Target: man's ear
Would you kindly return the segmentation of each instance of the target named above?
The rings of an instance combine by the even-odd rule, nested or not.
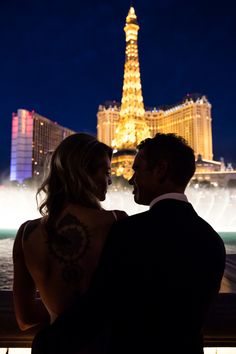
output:
[[[167,179],[168,175],[168,162],[163,160],[160,160],[156,166],[155,165],[154,171],[155,177],[159,182],[163,183],[163,181]]]

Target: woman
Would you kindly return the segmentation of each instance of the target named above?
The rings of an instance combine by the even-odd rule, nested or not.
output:
[[[112,149],[88,134],[78,133],[70,136],[63,140],[52,155],[48,177],[44,181],[37,194],[39,197],[43,191],[46,198],[42,201],[39,209],[43,217],[39,219],[26,222],[19,228],[15,241],[13,251],[14,275],[13,291],[15,312],[19,327],[24,330],[37,325],[42,325],[53,322],[57,316],[68,309],[75,299],[76,294],[83,294],[88,289],[92,275],[98,263],[101,252],[109,230],[114,221],[128,216],[124,211],[107,211],[102,209],[100,202],[106,199],[107,188],[111,183],[110,166],[112,154]],[[42,302],[35,297],[38,289]]]

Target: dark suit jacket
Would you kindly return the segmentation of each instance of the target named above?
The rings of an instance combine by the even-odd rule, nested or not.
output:
[[[207,313],[219,290],[225,264],[225,249],[222,240],[212,227],[197,215],[190,203],[175,200],[167,199],[155,204],[149,211],[135,215],[119,221],[113,225],[107,240],[101,259],[100,264],[95,274],[89,293],[71,313],[58,321],[58,328],[62,327],[64,320],[64,328],[68,328],[68,323],[74,323],[74,330],[68,334],[68,338],[74,336],[83,343],[90,341],[89,336],[93,337],[96,332],[105,345],[98,344],[98,353],[105,352],[109,354],[148,354],[152,353],[171,354],[178,352],[189,354],[202,354],[202,330]],[[76,340],[69,341],[71,346],[76,345]]]
[[[180,349],[184,353],[202,353],[201,331],[210,305],[218,293],[225,265],[225,249],[222,240],[212,227],[197,215],[190,203],[175,200],[167,199],[156,203],[150,211],[135,215],[116,223],[110,233],[94,283],[94,292],[102,286],[101,294],[106,298],[107,315],[112,325],[109,353],[169,353],[173,354]]]

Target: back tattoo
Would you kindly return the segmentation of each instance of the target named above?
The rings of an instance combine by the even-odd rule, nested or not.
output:
[[[91,236],[89,233],[87,226],[82,223],[78,218],[71,214],[66,214],[59,222],[55,228],[50,228],[48,239],[48,244],[50,252],[53,256],[55,256],[62,265],[62,276],[63,280],[71,285],[77,285],[84,273],[80,263],[80,261],[85,255],[89,249]]]

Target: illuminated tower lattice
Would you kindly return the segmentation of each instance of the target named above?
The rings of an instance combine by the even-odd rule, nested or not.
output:
[[[126,55],[124,73],[123,91],[122,98],[119,121],[115,134],[115,138],[112,143],[112,146],[117,149],[135,149],[138,143],[142,140],[150,136],[149,129],[144,117],[145,112],[144,107],[142,93],[140,74],[138,54],[138,47],[137,43],[139,26],[137,22],[137,18],[133,7],[131,7],[126,18],[126,24],[124,28],[126,35]]]
[[[142,140],[148,137],[154,137],[156,133],[174,133],[183,137],[194,150],[197,162],[197,171],[202,172],[210,170],[216,171],[220,167],[220,162],[213,162],[213,155],[212,130],[211,105],[205,95],[192,93],[186,95],[181,102],[167,106],[163,106],[145,109],[143,101],[140,74],[137,43],[139,26],[137,22],[137,18],[133,6],[129,11],[124,29],[126,36],[126,57],[125,61],[122,100],[121,104],[115,101],[106,101],[104,105],[99,105],[97,127],[98,135],[98,139],[108,145],[114,147],[114,152],[112,162],[112,173],[118,176],[123,176],[128,180],[132,174],[132,166],[137,144]]]

